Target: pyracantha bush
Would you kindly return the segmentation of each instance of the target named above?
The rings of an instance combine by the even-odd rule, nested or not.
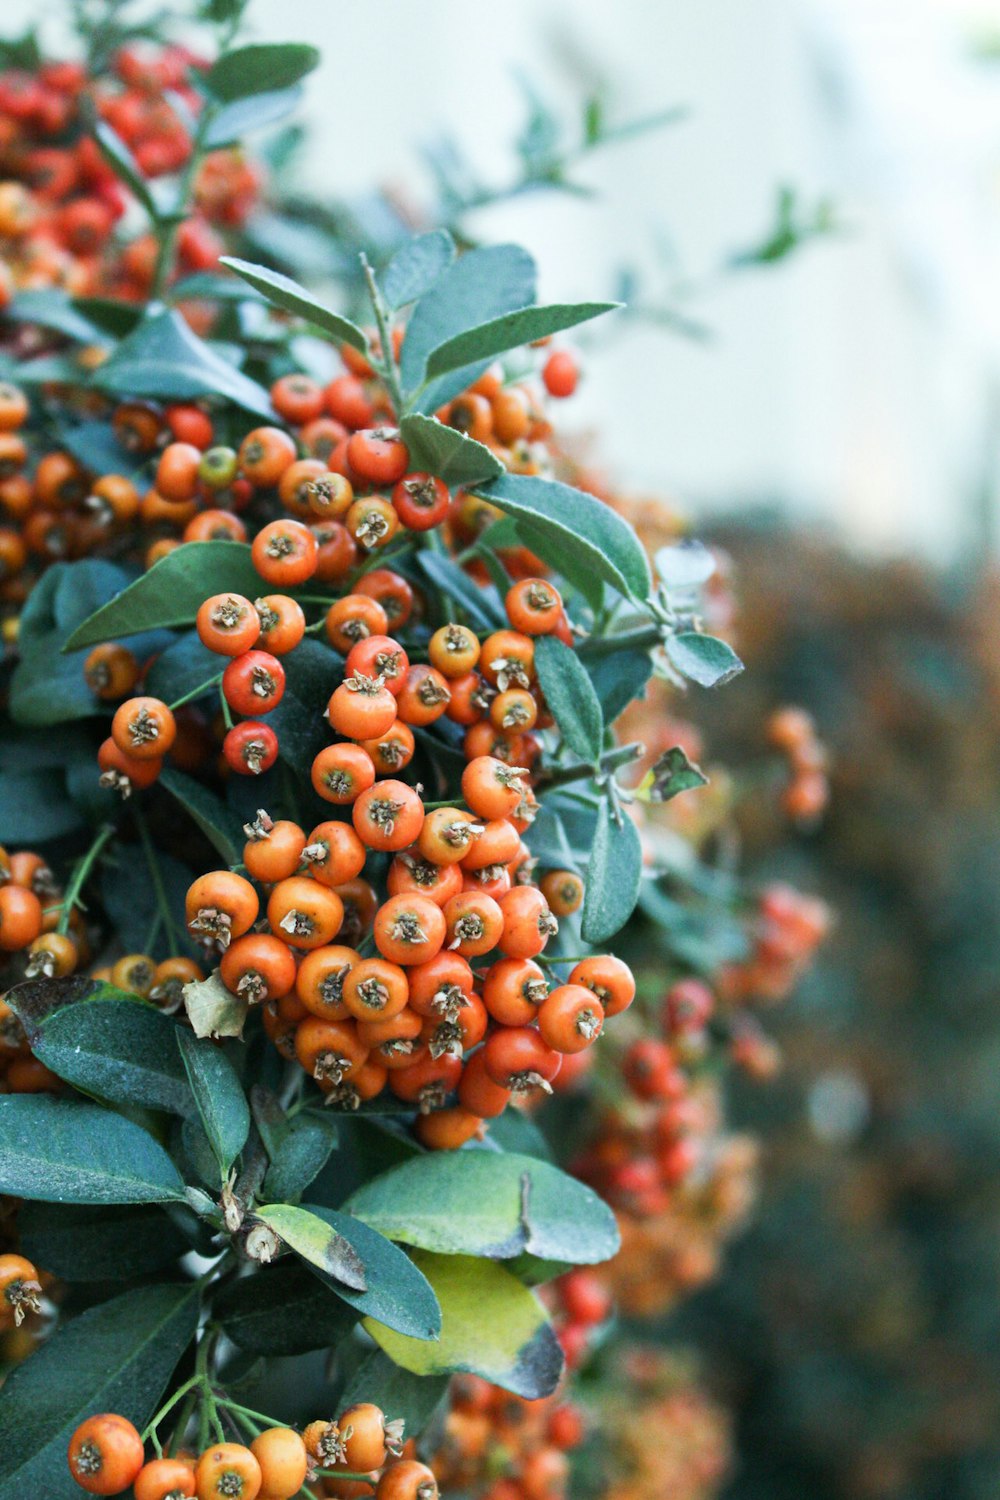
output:
[[[682,945],[656,1037],[644,996],[607,1065],[644,1114],[593,1122],[575,1134],[577,1176],[557,1166],[533,1115],[549,1093],[573,1093],[637,994],[632,967],[608,947],[637,906],[673,941],[677,868],[657,807],[707,780],[658,716],[648,752],[616,726],[652,681],[718,687],[741,670],[735,651],[710,629],[718,559],[693,542],[649,548],[607,497],[578,482],[553,428],[553,404],[575,392],[583,362],[562,336],[616,303],[537,305],[532,257],[514,245],[462,249],[441,229],[415,235],[388,260],[360,263],[369,312],[355,322],[279,270],[221,253],[252,207],[260,174],[235,145],[245,128],[288,111],[317,55],[304,45],[228,47],[211,63],[183,49],[124,46],[101,68],[91,66],[46,63],[27,48],[0,77],[0,348],[0,600],[6,654],[0,771],[0,1322],[15,1369],[0,1394],[0,1498],[33,1492],[276,1500],[304,1493],[429,1500],[454,1476],[454,1429],[530,1414],[498,1495],[533,1500],[560,1494],[585,1426],[560,1384],[610,1326],[612,1292],[593,1270],[619,1249],[617,1214],[641,1224],[671,1211],[705,1152],[691,1143],[708,1060],[752,1035],[736,1012],[761,975]],[[825,796],[820,753],[804,720],[786,713],[772,737],[810,793],[787,797],[793,816],[813,817]],[[482,1492],[497,1475],[488,1468],[460,1480]],[[126,232],[141,209],[149,232]]]

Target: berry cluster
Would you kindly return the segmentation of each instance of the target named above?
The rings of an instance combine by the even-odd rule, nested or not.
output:
[[[805,710],[790,707],[776,711],[770,718],[766,726],[767,741],[787,759],[791,777],[782,792],[782,806],[789,818],[798,823],[813,823],[826,808],[829,798],[826,752],[817,735],[813,719]]]
[[[126,45],[117,54],[112,72],[95,77],[79,62],[48,61],[31,73],[10,68],[0,73],[0,305],[5,305],[16,290],[58,286],[75,295],[107,295],[138,302],[150,294],[159,253],[156,239],[148,234],[120,244],[115,231],[126,211],[126,199],[117,175],[103,155],[88,122],[94,114],[112,129],[145,179],[152,180],[184,170],[191,156],[190,122],[201,109],[201,98],[188,76],[208,66],[206,62],[180,45],[140,49]],[[239,152],[227,148],[207,154],[199,166],[193,190],[194,212],[184,219],[177,232],[177,268],[182,274],[214,267],[225,247],[218,230],[242,225],[260,190],[259,171]]]
[[[224,985],[250,1002],[266,1002],[264,1025],[286,1056],[295,1056],[334,1102],[356,1105],[386,1088],[419,1110],[418,1132],[427,1145],[458,1146],[504,1109],[512,1094],[550,1087],[566,1055],[581,1054],[635,995],[629,968],[611,955],[582,958],[554,988],[539,960],[559,921],[583,901],[582,881],[571,871],[549,871],[536,886],[530,852],[523,841],[535,807],[527,769],[511,762],[536,758],[526,739],[544,711],[533,669],[533,637],[559,625],[562,602],[551,583],[532,578],[513,585],[506,599],[511,628],[480,638],[463,625],[445,625],[429,636],[427,663],[411,663],[400,641],[385,634],[386,614],[368,594],[346,595],[330,607],[324,628],[346,652],[342,682],[332,692],[325,714],[340,740],[316,754],[312,785],[321,798],[351,812],[306,831],[291,820],[272,820],[263,810],[248,827],[242,874],[218,869],[199,878],[188,891],[187,914],[191,935],[224,950],[219,971]],[[276,616],[281,647],[293,648],[304,627],[301,611],[286,595],[258,601],[223,594],[204,601],[197,624],[204,645],[231,658],[222,676],[222,693],[233,712],[261,715],[279,703],[285,675],[277,654],[258,650],[262,622]],[[466,762],[455,802],[427,807],[418,788],[399,778],[414,754],[414,732],[453,710],[455,686],[471,681],[462,697]],[[111,740],[120,755],[159,764],[171,741],[172,717],[164,704],[135,697],[117,710]],[[230,769],[256,775],[273,763],[279,749],[275,733],[256,716],[230,728],[222,749]],[[295,521],[275,523],[257,536],[294,537],[307,529]],[[254,930],[261,903],[251,879],[267,886],[266,931]],[[440,1108],[457,1091],[458,1106]]]
[[[454,1378],[441,1441],[429,1463],[445,1491],[475,1496],[477,1500],[563,1500],[569,1477],[569,1454],[583,1442],[588,1427],[582,1409],[560,1395],[528,1402],[473,1375]]]
[[[197,1454],[185,1451],[165,1457],[157,1441],[155,1457],[147,1461],[144,1440],[131,1421],[117,1413],[98,1414],[87,1419],[73,1432],[68,1449],[69,1472],[85,1492],[111,1496],[131,1487],[136,1500],[291,1500],[308,1483],[323,1481],[323,1493],[342,1496],[375,1494],[376,1500],[438,1500],[438,1486],[430,1468],[404,1453],[402,1420],[387,1420],[381,1409],[372,1403],[356,1403],[334,1420],[316,1420],[302,1432],[276,1425],[259,1430],[244,1417],[238,1425],[253,1427],[256,1433],[249,1445],[220,1439]],[[234,1403],[222,1403],[243,1414]]]

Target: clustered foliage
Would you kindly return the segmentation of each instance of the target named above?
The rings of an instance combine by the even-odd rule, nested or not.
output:
[[[377,1494],[384,1500],[434,1500],[438,1477],[479,1484],[488,1435],[523,1419],[518,1477],[493,1500],[537,1500],[560,1493],[584,1424],[560,1383],[608,1328],[611,1294],[593,1267],[616,1254],[621,1222],[662,1216],[699,1163],[689,1083],[713,1049],[750,1045],[723,1013],[762,978],[734,946],[722,1011],[706,983],[721,954],[674,949],[679,972],[653,1036],[643,995],[615,1058],[633,1098],[614,1162],[590,1143],[576,1175],[560,1167],[532,1117],[544,1094],[578,1089],[605,1023],[630,1009],[637,990],[630,966],[606,948],[637,907],[672,935],[676,863],[644,824],[707,779],[680,744],[623,743],[615,723],[651,681],[716,687],[740,672],[739,657],[704,625],[716,558],[693,542],[648,549],[614,504],[578,484],[552,427],[552,403],[574,394],[580,361],[559,335],[616,309],[613,303],[537,305],[532,257],[516,246],[460,247],[445,229],[415,234],[388,259],[357,266],[369,314],[350,319],[283,272],[223,251],[245,249],[262,176],[235,145],[246,130],[287,114],[317,56],[309,46],[233,45],[241,6],[209,6],[224,43],[216,59],[110,38],[80,6],[89,63],[48,63],[25,41],[0,76],[3,385],[0,389],[0,582],[7,660],[0,768],[0,1077],[0,1319],[28,1340],[0,1398],[0,1495],[134,1492],[138,1499]],[[273,1361],[320,1350],[334,1361],[282,1393]],[[771,927],[821,934],[823,915],[772,895]],[[813,777],[809,817],[826,794],[816,753],[798,771]],[[301,1433],[256,1410],[272,1390]]]

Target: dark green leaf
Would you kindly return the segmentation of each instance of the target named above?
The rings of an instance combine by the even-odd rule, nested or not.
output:
[[[234,276],[212,272],[201,272],[192,274],[177,281],[169,288],[168,301],[181,302],[191,299],[230,302],[251,302],[259,305],[263,300],[258,293]]]
[[[93,127],[93,133],[102,157],[117,177],[131,192],[154,222],[159,221],[159,209],[148,182],[128,147],[111,126],[104,120],[96,120]]]
[[[183,1156],[177,1159],[183,1161],[185,1180],[192,1181],[192,1175],[213,1194],[219,1194],[219,1176],[218,1163],[214,1151],[199,1117],[191,1116],[181,1121],[180,1144]],[[171,1145],[177,1157],[175,1138]]]
[[[27,28],[20,36],[0,39],[0,64],[5,68],[34,72],[40,67],[42,60],[42,52],[39,44],[37,32],[34,28]]]
[[[183,1184],[172,1161],[153,1138],[132,1121],[96,1105],[38,1095],[0,1095],[0,1192],[41,1201],[95,1204],[161,1202],[183,1199]]]
[[[507,621],[501,600],[494,590],[484,588],[473,580],[454,560],[438,553],[423,551],[417,555],[418,566],[439,590],[461,607],[465,619],[474,626],[490,630],[502,628]]]
[[[338,1297],[304,1266],[284,1258],[275,1266],[266,1267],[229,1285],[216,1300],[213,1311],[234,1344],[247,1351],[272,1357],[299,1354],[336,1345],[355,1326],[360,1314]]]
[[[618,1233],[612,1212],[594,1192],[548,1162],[532,1156],[504,1152],[469,1150],[421,1155],[368,1182],[353,1195],[345,1207],[381,1233],[410,1245],[446,1254],[469,1253],[493,1259],[510,1259],[526,1251],[540,1257],[592,1264],[608,1259],[618,1249]]]
[[[32,590],[22,615],[19,642],[19,662],[14,674],[11,692],[11,710],[18,723],[42,727],[90,716],[103,710],[84,680],[82,657],[68,658],[64,655],[67,635],[129,581],[130,574],[103,559],[92,558],[73,563],[59,563],[49,568]],[[152,638],[147,633],[141,644],[151,644]]]
[[[724,685],[743,671],[743,662],[727,643],[717,638],[695,632],[684,632],[669,637],[666,643],[666,654],[671,664],[685,677],[703,687],[710,688]]]
[[[204,84],[216,100],[225,103],[292,87],[317,67],[321,55],[314,46],[298,43],[250,44],[228,52],[219,57],[204,78]]]
[[[600,702],[588,674],[573,650],[552,635],[540,637],[535,646],[535,662],[538,679],[548,706],[555,719],[566,745],[580,758],[596,762],[601,754],[604,731],[604,720]]]
[[[587,671],[602,707],[606,724],[612,724],[631,702],[644,696],[645,689],[653,671],[653,659],[649,650],[626,648],[586,661]]]
[[[168,767],[161,772],[158,784],[169,792],[191,816],[227,864],[235,864],[239,862],[244,841],[239,823],[214,791],[184,773]]]
[[[100,389],[121,396],[142,396],[184,401],[204,396],[230,399],[238,407],[272,421],[276,418],[266,390],[248,378],[195,334],[175,309],[149,315],[94,372],[92,383]]]
[[[447,230],[439,229],[410,238],[396,254],[379,278],[382,294],[391,309],[401,308],[424,296],[436,283],[455,258],[455,244]]]
[[[70,1436],[82,1420],[98,1411],[117,1411],[141,1429],[152,1416],[178,1362],[197,1332],[198,1288],[191,1284],[140,1287],[84,1312],[61,1327],[8,1376],[0,1409],[0,1500],[42,1500],[75,1500],[81,1492],[68,1470],[66,1454]]]
[[[255,94],[248,98],[237,100],[219,110],[212,120],[206,133],[205,146],[211,150],[238,143],[251,131],[272,126],[285,118],[297,108],[303,97],[303,89],[298,84],[285,88],[278,88]]]
[[[642,867],[642,850],[638,832],[631,818],[623,813],[620,824],[616,819],[607,798],[600,804],[590,861],[587,870],[581,934],[588,943],[601,944],[618,932],[630,916],[638,899]]]
[[[176,548],[76,627],[63,647],[66,652],[155,628],[192,625],[201,602],[212,593],[231,592],[255,597],[262,583],[253,566],[249,545],[225,541],[191,542]]]
[[[68,725],[57,737],[43,729],[26,728],[5,724],[3,733],[0,737],[0,771],[21,771],[54,769],[84,758],[92,758],[94,739],[83,725]]]
[[[507,1109],[503,1114],[489,1122],[488,1139],[505,1152],[538,1157],[543,1160],[552,1162],[552,1152],[548,1142],[535,1120],[519,1109]]]
[[[362,329],[348,319],[328,308],[295,281],[279,272],[232,257],[223,257],[220,263],[228,267],[263,295],[269,302],[306,320],[340,342],[347,343],[365,355],[369,352],[368,340]]]
[[[276,1144],[262,1190],[262,1196],[275,1202],[295,1203],[318,1176],[329,1158],[338,1138],[338,1123],[335,1117],[317,1118],[300,1115]]]
[[[503,473],[503,464],[486,446],[453,428],[443,424],[436,418],[416,413],[403,418],[400,431],[409,451],[411,469],[428,472],[441,478],[451,487],[487,481]]]
[[[337,1116],[339,1149],[312,1188],[310,1195],[311,1202],[339,1209],[361,1183],[391,1167],[420,1153],[420,1149],[411,1136],[398,1134],[377,1115],[366,1115],[360,1111]]]
[[[104,345],[109,341],[104,331],[81,313],[67,294],[55,288],[21,291],[4,311],[4,317],[20,322],[37,325],[60,333],[77,343]]]
[[[114,298],[98,296],[73,297],[74,309],[98,328],[117,339],[133,331],[144,315],[142,306],[132,302]]]
[[[427,377],[436,377],[485,359],[490,360],[513,349],[590,320],[620,307],[620,302],[559,304],[541,307],[529,307],[508,313],[460,333],[437,346],[428,355],[426,369]]]
[[[57,770],[22,771],[12,772],[0,771],[0,806],[3,810],[3,836],[9,844],[30,846],[63,838],[84,826],[84,819],[78,809],[67,797],[64,776]]]
[[[586,592],[595,577],[604,580],[622,593],[646,598],[651,581],[645,553],[632,527],[607,505],[592,496],[561,483],[533,477],[506,474],[486,486],[477,486],[475,491],[506,513],[528,523],[532,534],[537,534],[542,556],[565,577]]]
[[[151,1005],[137,999],[104,998],[105,993],[116,994],[109,986],[99,986],[94,998],[59,1009],[45,1021],[33,1043],[34,1054],[57,1075],[89,1095],[114,1105],[132,1105],[184,1114],[192,1108],[191,1094],[176,1048],[177,1022]]]
[[[58,431],[59,445],[74,456],[82,465],[93,473],[101,475],[118,474],[133,480],[141,467],[118,443],[110,423],[97,420],[72,425],[67,423],[60,424]]]
[[[471,1255],[441,1255],[417,1249],[412,1260],[432,1286],[441,1308],[442,1322],[440,1339],[426,1343],[397,1333],[368,1316],[364,1326],[393,1362],[417,1375],[430,1376],[466,1370],[528,1399],[537,1399],[554,1391],[564,1367],[558,1342],[536,1297],[502,1266]]]
[[[338,1399],[338,1405],[345,1408],[359,1402],[371,1401],[393,1419],[401,1419],[404,1424],[404,1437],[415,1438],[424,1430],[447,1391],[448,1379],[446,1375],[421,1376],[415,1375],[397,1365],[379,1348],[369,1351],[352,1373]]]
[[[682,792],[708,784],[709,779],[698,766],[691,762],[681,746],[675,746],[663,752],[652,766],[642,785],[651,802],[667,802]]]
[[[69,1282],[126,1281],[171,1266],[190,1248],[186,1239],[158,1205],[123,1206],[92,1206],[25,1202],[18,1210],[18,1233],[23,1252],[52,1275]]]
[[[516,245],[499,245],[472,250],[454,262],[419,301],[409,320],[399,362],[404,389],[413,390],[423,384],[430,352],[473,326],[531,304],[535,296],[535,265],[530,255]],[[422,395],[420,409],[431,412],[476,377],[467,368],[443,380],[435,380]]]
[[[285,658],[286,686],[281,702],[267,717],[278,738],[280,757],[307,779],[314,756],[329,740],[329,730],[324,714],[329,697],[342,678],[342,659],[317,639],[306,638]]]
[[[118,861],[102,863],[100,878],[101,901],[126,952],[147,952],[160,961],[188,948],[194,953],[185,931],[185,894],[195,875],[192,869],[161,850],[156,851],[156,871],[163,890],[170,921],[160,924],[151,942],[150,937],[160,913],[158,893],[144,856],[133,846],[124,846]],[[91,760],[91,771],[96,783],[97,767]],[[137,880],[136,861],[140,862]]]
[[[82,368],[74,354],[43,355],[15,363],[0,356],[0,378],[14,382],[23,387],[52,383],[77,383],[81,378]]]
[[[288,1217],[294,1213],[323,1221],[327,1235],[332,1231],[351,1245],[364,1267],[366,1290],[359,1292],[322,1270],[305,1256],[325,1285],[359,1311],[416,1340],[434,1339],[440,1330],[440,1313],[431,1288],[408,1256],[389,1240],[352,1215],[314,1204],[306,1204],[303,1209],[286,1209],[285,1228],[289,1228]],[[320,1231],[308,1237],[318,1243],[323,1239]]]
[[[234,1069],[220,1047],[208,1039],[197,1038],[182,1028],[176,1027],[175,1038],[199,1114],[218,1163],[221,1180],[225,1180],[231,1166],[245,1145],[250,1128],[250,1111],[241,1085]]]

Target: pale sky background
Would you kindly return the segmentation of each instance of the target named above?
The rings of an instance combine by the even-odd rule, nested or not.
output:
[[[544,92],[572,108],[583,92],[566,59],[609,82],[614,112],[622,117],[682,102],[693,111],[685,124],[595,156],[582,175],[600,191],[596,202],[537,197],[483,214],[476,227],[488,237],[521,239],[540,261],[543,300],[603,296],[622,262],[648,263],[656,235],[667,231],[692,275],[711,270],[728,251],[758,239],[769,224],[776,183],[794,182],[809,199],[832,192],[851,235],[809,248],[792,264],[725,283],[693,309],[716,329],[713,342],[700,346],[651,329],[628,332],[594,357],[582,392],[565,410],[575,430],[599,429],[599,453],[623,483],[671,498],[697,513],[768,498],[841,528],[863,547],[950,557],[979,545],[982,515],[997,504],[994,458],[1000,455],[1000,65],[973,61],[970,42],[983,25],[1000,29],[1000,3],[969,0],[752,0],[508,0],[502,9],[473,0],[251,0],[251,22],[259,38],[312,40],[325,53],[322,69],[309,80],[306,118],[314,130],[309,166],[314,187],[342,195],[390,180],[420,193],[423,178],[413,145],[443,128],[458,133],[483,171],[502,179],[511,167],[507,147],[522,117],[513,69],[524,68]],[[48,27],[59,1],[5,0],[3,30],[40,16]]]

